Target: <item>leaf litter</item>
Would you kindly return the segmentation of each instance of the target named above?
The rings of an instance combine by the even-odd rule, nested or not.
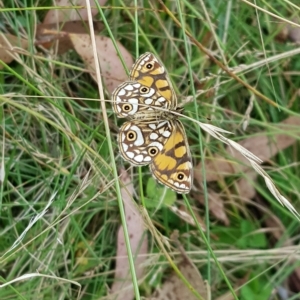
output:
[[[199,123],[200,127],[214,137],[229,145],[227,151],[237,150],[235,157],[244,163],[247,159],[256,172],[264,178],[268,188],[281,204],[286,206],[298,219],[299,215],[286,198],[281,195],[266,172],[258,165],[295,142],[297,137],[289,136],[285,133],[290,132],[288,127],[284,128],[284,134],[278,134],[275,138],[274,145],[270,146],[270,140],[266,136],[250,138],[238,143],[224,137],[221,133],[227,133],[223,129],[207,124]],[[148,247],[142,218],[139,211],[132,203],[133,187],[129,180],[126,172],[122,169],[121,176],[126,188],[122,188],[122,193],[132,246],[133,253],[137,254],[136,260],[137,278],[141,279],[144,271],[142,265],[145,259]],[[112,42],[109,38],[101,36],[95,36],[101,68],[109,93],[121,82],[127,79],[127,75]],[[133,299],[133,293],[124,239],[122,228],[120,227],[118,235],[118,246],[116,262],[115,279],[111,291],[123,297],[117,299]],[[220,176],[225,176],[243,171],[248,172],[248,167],[229,162],[220,155],[216,155],[213,162],[206,161],[206,181],[216,181]],[[91,73],[91,76],[95,79],[93,66],[94,62],[92,51],[90,53],[91,44],[89,35],[76,30],[72,32],[64,28],[71,41],[74,49],[80,56]],[[46,17],[41,31],[53,28],[53,23],[69,21],[76,22],[77,18],[72,14],[65,14],[66,10],[61,14],[62,10],[50,11]],[[20,39],[7,34],[2,36],[0,55],[0,59],[7,63],[12,61],[10,52],[14,46],[20,46]],[[192,280],[202,275],[192,266],[185,261],[179,264],[180,269],[187,279]],[[238,184],[240,193],[252,198],[255,191],[249,183],[242,179]],[[128,68],[134,63],[128,51],[119,43],[117,43]],[[159,295],[163,295],[170,288],[180,287],[173,273],[171,277],[166,283],[166,290],[162,289]],[[300,119],[292,116],[280,125],[294,125],[299,126]],[[224,223],[228,225],[228,218],[220,205],[216,214]],[[202,182],[201,169],[201,164],[197,164],[194,178],[198,183]],[[79,19],[86,20],[84,11],[79,10]],[[28,45],[27,40],[21,40],[21,47],[26,49]],[[217,195],[212,192],[208,194],[216,198],[216,203],[220,201]],[[256,175],[251,171],[251,179],[255,181]],[[183,288],[178,289],[178,293],[185,293]],[[218,208],[214,207],[210,210],[215,213]],[[180,298],[171,298],[172,299],[194,299],[194,298]],[[126,293],[121,289],[128,287]],[[107,1],[98,1],[102,5]],[[122,282],[116,280],[122,278]],[[63,1],[59,4],[64,6]]]
[[[278,134],[273,134],[273,139],[268,138],[267,134],[249,138],[237,143],[223,136],[220,132],[224,132],[224,130],[220,130],[218,127],[198,122],[200,127],[211,135],[228,145],[226,152],[231,152],[235,158],[236,161],[231,161],[220,155],[216,155],[212,158],[205,161],[205,179],[207,182],[216,181],[223,176],[231,175],[237,173],[249,171],[249,164],[246,164],[248,161],[257,174],[261,175],[264,179],[267,187],[280,204],[284,206],[300,221],[300,215],[292,205],[278,190],[270,177],[263,169],[260,165],[262,162],[267,160],[282,150],[296,142],[297,138],[299,138],[299,131],[300,119],[295,116],[293,116],[280,123],[277,127]],[[200,162],[195,168],[194,180],[201,186],[203,180],[202,175],[202,166]],[[245,181],[242,182],[241,190],[246,190]],[[250,195],[255,193],[252,193],[249,187],[247,193]],[[251,174],[252,178],[255,179],[255,175]]]
[[[130,239],[131,249],[134,256],[134,261],[137,279],[141,279],[144,274],[144,264],[147,257],[148,249],[148,242],[143,219],[135,203],[132,201],[134,193],[134,187],[127,172],[123,168],[120,171],[120,179],[122,183],[121,193],[125,211],[127,227]],[[127,251],[125,241],[122,225],[121,225],[118,231],[117,238],[117,249],[116,260],[115,277],[110,293],[112,297],[111,299],[120,300],[130,300],[134,298],[134,293],[130,271]]]
[[[168,277],[161,287],[157,290],[149,300],[196,300],[201,298],[195,296],[187,286],[183,282],[178,276],[174,270]],[[188,281],[191,285],[200,295],[204,300],[208,300],[208,288],[207,284],[203,279],[196,266],[190,261],[184,259],[177,265],[179,270],[182,274]]]

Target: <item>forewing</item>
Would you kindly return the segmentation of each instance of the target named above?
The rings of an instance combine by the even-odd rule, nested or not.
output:
[[[126,81],[115,89],[112,94],[113,108],[118,117],[127,117],[138,118],[147,115],[148,119],[152,115],[157,115],[158,111],[154,108],[160,107],[161,108],[166,108],[167,104],[167,100],[157,92],[157,90],[151,87],[145,86],[138,82],[134,82]]]
[[[157,91],[160,96],[166,99],[166,108],[173,109],[177,107],[177,98],[172,85],[171,81],[165,68],[162,63],[158,60],[154,54],[147,52],[139,57],[133,66],[130,75],[130,80],[138,82],[142,84]]]

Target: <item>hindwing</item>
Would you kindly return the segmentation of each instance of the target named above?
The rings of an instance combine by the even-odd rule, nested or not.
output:
[[[180,120],[169,120],[159,121],[153,120],[146,122],[141,122],[134,120],[126,123],[120,128],[118,141],[121,154],[124,159],[136,165],[145,165],[150,164],[150,169],[154,177],[161,183],[171,188],[180,193],[185,193],[190,192],[192,180],[192,165],[191,156],[184,129]]]
[[[153,159],[150,165],[150,169],[153,175],[159,182],[180,193],[187,193],[190,191],[193,179],[192,164],[192,160],[188,142],[186,136],[184,128],[182,124],[179,120],[173,120],[172,125],[173,129],[170,136],[166,141],[163,148]]]
[[[171,134],[172,127],[169,121],[157,121],[154,119],[149,121],[139,121],[135,120],[124,123],[122,127],[120,128],[118,141],[121,154],[125,160],[127,160],[136,165],[146,165],[152,162],[153,158],[161,151],[162,151],[167,139]]]

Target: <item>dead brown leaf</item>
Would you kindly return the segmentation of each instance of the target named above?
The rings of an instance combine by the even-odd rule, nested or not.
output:
[[[15,36],[10,34],[1,34],[0,37],[0,60],[8,64],[15,59],[15,55],[17,54],[17,48],[21,48],[22,49],[27,50],[28,46],[28,41]],[[0,65],[0,69],[3,69],[2,65]]]
[[[293,292],[298,293],[300,292],[300,267],[296,268],[290,276],[289,279],[289,284]],[[298,263],[297,261],[293,263],[295,264]]]
[[[224,204],[223,200],[219,194],[210,189],[208,191],[208,196],[209,210],[211,211],[215,218],[221,221],[227,226],[230,224],[227,215],[225,211]],[[198,193],[197,195],[196,193],[193,195],[195,199],[197,199],[200,203],[205,204],[205,201],[204,196]]]
[[[179,218],[183,220],[187,223],[193,226],[195,226],[195,222],[193,218],[187,209],[186,206],[181,205],[179,208],[175,206],[171,206],[170,209],[173,213],[177,215]],[[200,225],[204,232],[206,230],[205,227],[204,221],[201,218],[196,210],[194,210],[194,213],[196,218]]]
[[[257,155],[265,161],[269,159],[280,151],[292,145],[296,141],[296,137],[289,136],[286,134],[280,134],[275,137],[275,139],[272,144],[266,146],[267,137],[263,137],[261,143],[262,144],[256,147],[263,147]],[[246,176],[239,180],[236,185],[237,190],[240,197],[250,199],[254,197],[256,192],[251,181],[255,180],[258,174],[251,169],[246,171]],[[300,125],[300,119],[296,117],[290,117],[277,126],[282,129],[287,131],[287,133],[295,132],[295,135],[299,134],[295,128]]]
[[[242,198],[247,199],[251,199],[255,196],[256,192],[254,187],[252,183],[256,179],[258,175],[254,170],[250,169],[247,171],[246,171],[243,177],[244,178],[242,178],[236,182],[236,188],[238,195]]]
[[[46,49],[49,49],[55,46],[56,54],[62,54],[73,48],[73,44],[70,39],[68,33],[81,34],[90,34],[89,25],[87,21],[79,20],[81,21],[70,21],[61,23],[41,24],[38,25],[36,31],[36,40],[35,44],[41,46]],[[95,33],[100,33],[103,29],[103,23],[94,21],[93,25]]]
[[[97,51],[100,63],[102,76],[103,76],[107,90],[111,93],[121,82],[125,81],[128,77],[126,73],[119,57],[116,51],[115,47],[110,38],[102,36],[95,36],[96,42]],[[73,34],[70,34],[70,37],[74,46],[74,48],[81,57],[85,64],[87,68],[91,71],[91,75],[96,82],[97,82],[94,65],[95,64],[91,42],[90,36],[86,34],[77,35]],[[133,65],[133,60],[129,52],[119,43],[117,43],[120,51],[127,67],[129,68]]]
[[[249,138],[238,143],[257,156],[264,161],[269,159],[280,151],[295,143],[296,139],[300,134],[299,128],[300,122],[300,117],[293,116],[278,124],[277,127],[286,133],[273,134],[273,140],[267,136],[267,134]],[[229,161],[225,158],[219,155],[217,155],[210,159],[206,160],[205,168],[206,172],[206,181],[217,181],[222,176],[227,176],[239,172],[247,170],[249,167],[241,164],[247,164],[247,161],[242,154],[231,148],[227,147],[226,151],[234,157],[234,161]],[[195,168],[195,179],[198,183],[202,182],[201,162]]]
[[[130,238],[131,249],[135,259],[135,268],[137,279],[141,279],[144,272],[144,268],[143,264],[146,259],[146,255],[148,252],[148,246],[147,237],[145,234],[144,223],[139,211],[133,201],[134,187],[127,173],[124,169],[119,172],[121,173],[120,178],[124,186],[121,191],[124,205],[127,227]],[[117,246],[116,265],[114,282],[111,289],[111,296],[116,300],[132,300],[134,297],[132,282],[129,265],[127,252],[123,230],[122,226],[121,226],[118,233]]]
[[[298,44],[300,43],[300,27],[298,26],[294,26],[290,24],[280,24],[279,27],[279,32],[276,37],[279,40],[283,42],[285,42],[288,40]],[[292,18],[292,21],[295,23],[299,24],[300,21],[299,18]]]
[[[266,217],[264,221],[266,229],[267,228],[271,230],[267,231],[271,234],[274,239],[274,244],[278,242],[283,236],[284,234],[287,230],[286,229],[279,218],[277,216],[273,215],[270,215]],[[284,240],[286,241],[282,244],[285,246],[291,246],[292,244],[290,240]],[[261,205],[263,204],[261,203],[260,203]]]
[[[49,10],[44,19],[43,24],[62,23],[60,22],[73,21],[88,20],[88,16],[86,6],[86,0],[61,0],[56,2],[56,6],[65,7],[70,7],[70,9],[56,9],[58,10],[53,9]],[[98,2],[99,5],[102,6],[108,1],[106,0],[102,0],[94,1],[96,0],[91,0],[90,2],[91,8],[91,12],[92,16],[94,16],[99,12],[95,3]],[[72,6],[81,6],[84,8],[76,9],[72,8]]]
[[[56,6],[66,7],[70,6],[70,9],[53,9],[49,10],[44,19],[43,23],[37,26],[36,44],[48,49],[55,46],[57,54],[62,54],[73,48],[73,45],[66,33],[83,34],[88,34],[90,33],[88,21],[88,17],[86,5],[86,0],[77,0],[73,1],[67,0],[59,0]],[[95,1],[92,0],[90,4],[91,6],[91,15],[94,16],[98,13],[96,2],[98,2],[100,6],[105,4],[107,0],[101,0]],[[101,22],[93,22],[94,29],[95,33],[99,33],[104,28]],[[81,6],[84,8],[76,9],[72,8],[72,6]]]
[[[248,281],[250,272],[248,272],[244,277],[240,278],[234,288],[236,291],[237,296],[239,292],[239,287],[241,287],[243,285]],[[216,298],[215,300],[232,300],[237,298],[233,296],[231,291],[229,291]]]
[[[246,159],[242,154],[231,148],[227,147],[226,151],[235,158],[230,161],[222,156],[218,155],[206,160],[205,168],[206,172],[206,182],[216,181],[223,177],[231,175],[240,172],[245,172],[248,176],[241,179],[236,183],[236,188],[241,198],[251,199],[255,194],[255,189],[253,188],[252,181],[256,179],[257,175],[250,167]],[[295,142],[300,135],[299,125],[300,127],[300,118],[295,116],[289,118],[277,125],[280,133],[272,135],[272,139],[267,136],[267,134],[249,138],[237,143],[239,144],[260,158],[264,161],[268,160],[279,152],[295,143]],[[229,221],[224,210],[222,198],[216,192],[209,191],[209,209],[217,219],[222,220],[227,226]],[[194,179],[201,187],[202,179],[201,163],[196,166],[194,174]],[[194,195],[203,203],[205,199],[200,195]]]
[[[164,283],[161,289],[157,290],[149,300],[193,300],[199,299],[191,291],[183,282],[174,271]],[[178,268],[182,274],[188,281],[197,292],[201,295],[203,299],[208,300],[208,295],[207,290],[208,288],[201,275],[195,265],[194,265],[188,260],[184,259],[181,263],[178,264]]]
[[[300,29],[299,27],[295,27],[289,26],[288,31],[288,38],[293,42],[298,43],[296,44],[300,43]]]

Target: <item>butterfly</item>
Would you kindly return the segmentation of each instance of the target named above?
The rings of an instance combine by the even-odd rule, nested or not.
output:
[[[121,126],[118,136],[118,143],[121,155],[123,159],[135,165],[150,165],[150,170],[154,177],[161,183],[179,193],[188,193],[191,188],[193,179],[192,160],[186,134],[183,125],[179,120],[177,115],[171,112],[182,112],[183,109],[177,106],[177,98],[166,70],[162,63],[156,58],[154,54],[147,52],[139,57],[134,64],[130,72],[129,80],[119,85],[112,93],[113,108],[118,117],[126,117],[130,119]]]

